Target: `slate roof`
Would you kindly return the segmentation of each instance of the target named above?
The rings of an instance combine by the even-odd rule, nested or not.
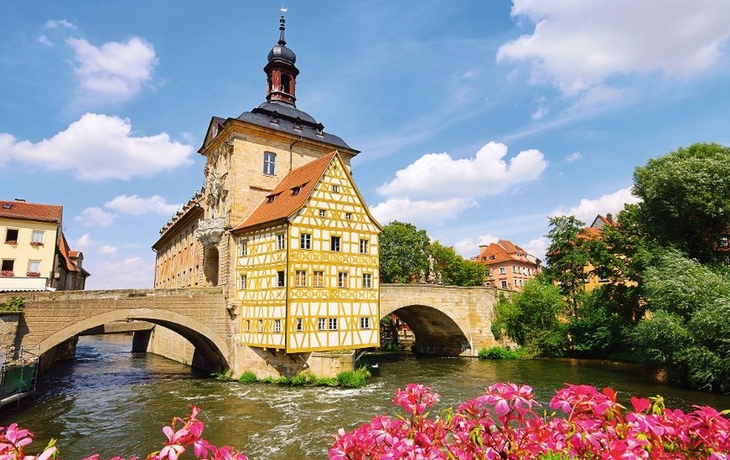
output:
[[[257,208],[241,223],[232,231],[239,231],[260,225],[286,219],[301,208],[309,198],[314,188],[330,164],[338,154],[337,150],[309,163],[288,173],[276,187],[267,196]]]
[[[0,218],[26,220],[46,222],[54,222],[61,224],[62,220],[63,206],[29,203],[22,201],[6,201],[0,200]]]
[[[327,143],[335,146],[353,150],[344,140],[335,135],[324,132],[324,126],[307,113],[298,109],[294,105],[279,101],[272,101],[263,103],[249,112],[242,113],[237,119],[252,124],[303,137],[308,139]]]

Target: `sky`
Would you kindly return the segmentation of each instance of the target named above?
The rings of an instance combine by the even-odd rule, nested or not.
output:
[[[211,117],[236,117],[265,101],[267,53],[277,43],[280,10],[285,7],[287,46],[297,54],[297,106],[360,152],[351,164],[359,190],[379,223],[408,222],[466,257],[476,256],[480,246],[506,238],[542,259],[551,216],[573,215],[589,225],[598,214],[617,214],[625,204],[638,201],[631,193],[634,169],[655,158],[700,141],[730,145],[730,3],[725,0],[489,0],[320,0],[199,2],[192,0],[32,1],[8,0],[0,3],[0,198],[64,206],[63,229],[72,250],[83,251],[88,289],[152,288],[155,256],[151,248],[167,220],[204,185],[204,158],[198,153]]]

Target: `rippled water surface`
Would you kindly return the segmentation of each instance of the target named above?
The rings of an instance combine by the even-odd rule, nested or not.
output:
[[[708,404],[720,409],[730,408],[730,396],[712,395],[658,385],[638,367],[619,363],[575,360],[489,361],[461,358],[368,357],[371,361],[379,361],[380,375],[373,378],[365,388],[353,390],[330,388],[290,388],[273,385],[224,382],[196,375],[188,367],[155,355],[131,353],[131,336],[96,336],[80,338],[76,361],[61,364],[41,377],[35,401],[0,417],[0,426],[16,421],[36,434],[33,452],[40,450],[51,437],[57,437],[63,459],[77,459],[97,452],[105,459],[115,455],[145,457],[147,453],[160,448],[164,439],[160,428],[174,417],[188,415],[190,403],[202,408],[201,418],[206,422],[205,437],[214,443],[234,445],[253,459],[296,459],[325,458],[333,436],[340,427],[350,429],[391,408],[390,402],[396,389],[414,381],[429,385],[442,395],[441,407],[455,406],[459,402],[479,395],[487,385],[500,381],[531,384],[539,401],[546,401],[566,382],[613,387],[625,398],[633,394],[641,396],[663,395],[670,407],[690,408],[692,404]]]

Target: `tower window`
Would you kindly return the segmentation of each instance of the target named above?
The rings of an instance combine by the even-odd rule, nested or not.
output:
[[[276,154],[269,152],[264,152],[264,158],[263,173],[267,175],[275,175],[275,170]]]
[[[281,80],[281,87],[282,91],[288,94],[291,94],[291,80],[289,76],[287,75],[282,75]]]

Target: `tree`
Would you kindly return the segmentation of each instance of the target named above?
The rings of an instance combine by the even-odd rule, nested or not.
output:
[[[407,283],[417,281],[421,272],[426,270],[428,266],[426,255],[426,250],[429,244],[429,238],[425,230],[419,230],[413,224],[394,221],[384,227],[379,237],[380,269],[381,283]]]
[[[547,266],[544,273],[558,284],[560,291],[569,305],[569,313],[572,317],[576,315],[579,302],[579,297],[584,291],[584,280],[586,276],[586,267],[591,263],[587,245],[588,240],[583,234],[585,224],[573,216],[560,216],[549,218],[550,230],[546,236],[551,240],[546,253],[546,260]]]
[[[674,247],[703,263],[713,263],[722,261],[723,255],[718,249],[719,239],[727,236],[730,226],[730,148],[712,143],[697,143],[685,148],[680,148],[662,157],[649,160],[646,166],[635,168],[633,194],[642,199],[638,216],[644,229],[662,245]]]
[[[445,247],[437,241],[430,244],[427,250],[427,254],[431,255],[434,259],[434,270],[441,273],[442,279],[442,284],[446,285],[463,286],[481,286],[484,282],[486,278],[488,267],[471,260],[466,260],[451,247]]]
[[[535,278],[528,280],[520,292],[512,293],[509,297],[501,299],[496,308],[496,316],[493,329],[504,330],[511,339],[521,346],[525,347],[533,353],[544,356],[558,356],[562,355],[567,343],[566,324],[559,319],[564,313],[566,305],[560,290],[541,274]]]

